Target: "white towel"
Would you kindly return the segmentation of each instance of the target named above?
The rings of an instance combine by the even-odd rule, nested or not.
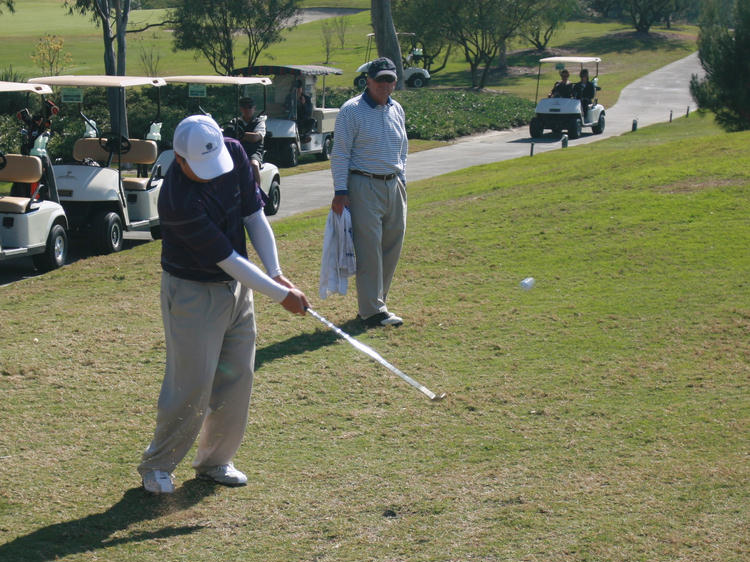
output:
[[[325,227],[321,265],[319,295],[322,300],[335,293],[343,295],[347,294],[348,284],[348,278],[356,273],[356,262],[354,250],[351,219],[350,211],[346,207],[340,216],[330,210]]]

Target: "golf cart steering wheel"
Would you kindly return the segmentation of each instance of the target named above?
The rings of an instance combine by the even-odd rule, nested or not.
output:
[[[238,135],[241,137],[243,132],[244,133],[236,122],[232,121],[228,121],[219,125],[222,132],[225,137],[230,137],[239,140]]]
[[[4,169],[6,167],[7,163],[7,159],[2,151],[0,151],[0,170]]]
[[[126,153],[130,150],[131,146],[129,139],[121,135],[117,135],[112,132],[105,132],[99,139],[99,143],[100,147],[110,153]]]

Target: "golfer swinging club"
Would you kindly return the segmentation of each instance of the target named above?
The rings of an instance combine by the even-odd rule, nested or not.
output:
[[[142,459],[139,469],[145,490],[157,494],[171,493],[175,490],[172,471],[185,456],[200,433],[196,457],[193,463],[197,477],[229,486],[241,486],[247,483],[246,475],[235,468],[232,460],[242,440],[246,425],[253,378],[256,333],[252,291],[256,290],[279,302],[288,312],[303,315],[309,304],[304,294],[285,278],[279,264],[274,234],[265,216],[260,191],[255,184],[247,155],[238,140],[224,138],[218,124],[208,116],[193,115],[180,122],[174,133],[175,162],[169,167],[158,201],[162,235],[162,255],[161,304],[166,346],[166,368],[159,398],[155,434]],[[267,275],[247,259],[245,229],[266,270]]]

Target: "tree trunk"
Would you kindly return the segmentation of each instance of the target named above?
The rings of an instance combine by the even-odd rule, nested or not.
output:
[[[126,76],[126,32],[129,15],[131,0],[118,0],[116,4],[116,31],[117,53],[117,60],[116,75],[121,76]],[[123,136],[129,139],[129,130],[127,118],[126,99],[124,88],[120,88],[117,93],[117,108],[116,117],[113,113],[113,130]],[[117,124],[114,125],[116,119]]]
[[[374,31],[377,49],[379,57],[387,57],[391,59],[396,66],[398,76],[397,89],[404,89],[404,75],[401,51],[392,17],[391,6],[391,0],[371,0],[371,18]]]

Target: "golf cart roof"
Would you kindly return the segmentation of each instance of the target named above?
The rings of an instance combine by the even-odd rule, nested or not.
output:
[[[166,85],[166,83],[162,78],[135,76],[84,75],[69,75],[65,76],[56,76],[42,77],[29,79],[29,83],[38,83],[47,84],[53,86],[80,86],[103,87],[120,87],[122,88],[134,86],[151,85],[157,87]]]
[[[229,76],[207,75],[185,75],[183,76],[169,76],[162,78],[168,83],[185,83],[202,84],[225,85],[243,85],[256,84],[269,85],[273,82],[269,78],[263,77]]]
[[[580,64],[591,63],[596,62],[597,63],[601,62],[601,59],[597,57],[576,57],[557,56],[553,57],[542,58],[538,61],[541,63],[555,63],[559,62],[564,63],[576,63]]]
[[[318,65],[261,65],[234,69],[231,74],[244,76],[261,75],[316,75],[343,74],[342,69]]]
[[[35,92],[39,94],[51,94],[52,90],[47,84],[35,84],[23,83],[0,81],[0,92],[22,92],[26,91],[31,92]]]

